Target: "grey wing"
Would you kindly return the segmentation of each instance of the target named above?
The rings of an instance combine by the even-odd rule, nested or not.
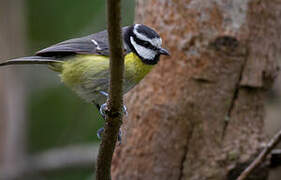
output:
[[[64,56],[76,54],[93,54],[108,55],[109,53],[108,40],[107,35],[107,31],[102,31],[88,36],[67,40],[49,47],[39,51],[35,54],[38,56]]]
[[[106,30],[99,32],[88,36],[67,40],[49,47],[39,51],[35,54],[38,56],[51,57],[51,56],[60,57],[77,54],[95,54],[109,56],[109,52],[108,35]],[[127,27],[123,27],[122,29],[123,35],[127,28]]]

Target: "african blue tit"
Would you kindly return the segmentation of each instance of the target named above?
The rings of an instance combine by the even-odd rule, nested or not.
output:
[[[107,95],[107,91],[109,87],[109,53],[108,34],[106,30],[90,35],[84,37],[67,40],[44,49],[37,52],[34,56],[24,57],[9,60],[0,64],[0,66],[19,64],[46,64],[52,70],[60,73],[61,81],[71,88],[80,96],[88,102],[94,103],[98,108],[106,101]],[[168,51],[161,47],[162,41],[158,33],[149,27],[141,24],[135,24],[135,25],[123,27],[122,32],[123,39],[125,68],[124,77],[124,87],[123,92],[126,93],[143,79],[146,74],[157,64],[161,55],[169,55]]]

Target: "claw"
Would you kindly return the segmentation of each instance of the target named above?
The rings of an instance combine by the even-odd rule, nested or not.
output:
[[[103,131],[104,133],[104,128],[100,128],[97,132],[97,136],[99,140],[100,139],[102,138]],[[122,138],[122,132],[120,129],[118,135],[117,139],[119,143],[120,144],[121,144]]]
[[[105,117],[105,113],[107,109],[107,104],[105,103],[101,105],[99,110],[101,115],[103,116],[101,117]]]
[[[125,116],[128,116],[127,108],[124,104],[123,107],[123,109],[122,110]]]
[[[105,112],[107,108],[107,104],[106,103],[102,104],[99,108],[99,111],[103,118],[105,118]],[[99,91],[100,94],[106,96],[104,97],[108,97],[108,93],[104,91]]]
[[[104,128],[100,128],[97,132],[97,135],[98,139],[101,139],[102,135],[104,131]]]
[[[107,104],[105,103],[101,105],[99,111],[103,118],[104,116],[105,118],[105,114],[107,109]],[[125,116],[128,116],[128,114],[126,106],[124,105],[122,109],[122,113],[123,112]]]
[[[100,108],[99,109],[100,113],[104,118],[105,116],[105,112],[107,108],[107,104],[105,103],[100,106],[101,107],[98,106],[96,106]],[[128,115],[127,109],[125,105],[123,105],[123,109],[122,110],[125,116],[129,116]],[[107,93],[103,91],[99,91],[99,93],[107,97],[108,97],[108,93]]]
[[[119,131],[117,139],[119,143],[119,145],[121,145],[122,139],[122,132],[120,128]]]

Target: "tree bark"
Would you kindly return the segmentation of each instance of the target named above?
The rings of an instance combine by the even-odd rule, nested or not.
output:
[[[115,148],[120,127],[122,123],[122,117],[123,95],[123,83],[124,63],[122,42],[121,27],[121,0],[107,0],[108,32],[109,45],[110,55],[110,73],[109,96],[107,102],[107,108],[105,112],[105,125],[101,143],[97,160],[96,175],[96,180],[111,180],[111,167],[112,159]]]
[[[211,1],[197,0],[166,1],[148,0],[138,0],[137,5],[136,22],[145,24],[154,28],[160,33],[163,40],[163,45],[171,52],[172,56],[168,58],[163,58],[157,66],[126,98],[129,116],[124,119],[123,130],[123,144],[116,149],[113,160],[112,179],[151,179],[156,180],[175,179],[207,180],[236,179],[241,172],[257,155],[267,139],[264,132],[264,99],[266,95],[266,91],[271,85],[277,73],[277,58],[281,57],[281,20],[281,0],[266,1],[252,0],[215,0]],[[267,169],[262,165],[263,169],[255,172],[252,178],[267,179]]]

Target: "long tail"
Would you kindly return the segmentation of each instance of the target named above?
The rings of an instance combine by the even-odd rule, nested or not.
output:
[[[51,57],[34,56],[30,56],[28,57],[24,57],[8,60],[4,62],[0,63],[0,66],[12,65],[17,64],[15,65],[20,64],[51,64],[57,62],[62,62],[59,60],[55,59]]]

